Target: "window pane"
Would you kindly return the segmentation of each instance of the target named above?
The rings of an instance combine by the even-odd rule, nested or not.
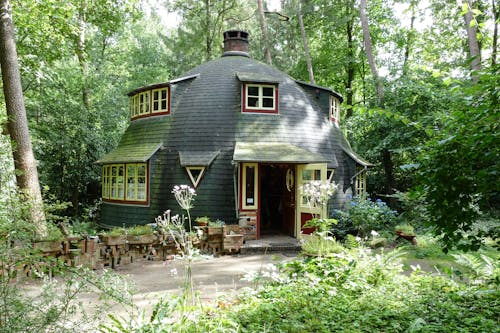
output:
[[[145,177],[146,175],[146,165],[144,164],[141,164],[137,165],[137,171],[138,177]]]
[[[159,98],[159,90],[158,92],[157,90],[153,92],[153,100],[158,100]]]
[[[269,96],[274,97],[274,88],[272,87],[263,87],[263,96]]]
[[[145,178],[141,178],[143,177],[137,179],[138,183],[137,184],[137,200],[145,200],[146,198],[146,185]]]
[[[165,89],[161,91],[161,97],[162,99],[166,99],[167,97],[167,90]]]
[[[255,205],[255,184],[254,180],[255,176],[255,167],[251,166],[247,166],[246,169],[246,185],[245,183],[246,188],[245,189],[246,205]]]
[[[154,101],[153,104],[153,110],[155,111],[159,110],[159,103],[158,101]]]
[[[312,177],[312,170],[304,170],[302,173],[302,180],[306,181],[309,180],[313,180]]]
[[[321,180],[321,170],[314,170],[314,180]]]
[[[258,105],[258,98],[250,97],[248,99],[248,105],[246,106],[253,107],[257,107]]]
[[[274,108],[274,99],[270,98],[263,98],[263,107],[268,108]]]
[[[161,109],[163,110],[167,110],[167,101],[165,100],[164,99],[161,103]]]
[[[248,95],[251,96],[258,96],[259,94],[259,87],[257,87],[249,86],[248,89]]]

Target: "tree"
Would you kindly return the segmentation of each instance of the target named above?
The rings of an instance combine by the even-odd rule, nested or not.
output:
[[[363,34],[364,45],[367,59],[372,73],[373,78],[376,84],[377,92],[378,99],[381,106],[383,105],[384,96],[383,85],[381,78],[378,73],[373,52],[372,43],[370,35],[370,30],[366,10],[367,4],[367,0],[360,0],[360,17]]]
[[[472,0],[467,0],[464,4],[465,13],[464,17],[466,30],[467,31],[469,50],[470,64],[472,71],[476,72],[481,69],[481,57],[480,50],[476,28],[478,23],[474,18],[473,11],[473,4]],[[476,83],[478,79],[477,74],[473,73],[472,78]]]
[[[13,143],[13,153],[15,168],[20,171],[16,175],[17,185],[25,194],[31,202],[30,209],[31,219],[36,226],[37,233],[42,237],[47,234],[47,228],[45,222],[45,218],[36,162],[32,148],[21,83],[14,32],[14,28],[12,20],[11,5],[9,0],[0,0],[0,61],[7,114],[7,125],[9,134]]]
[[[308,45],[307,36],[305,31],[302,13],[301,4],[301,0],[299,0],[298,9],[298,18],[299,26],[302,38],[302,41],[304,49],[304,53],[307,65],[308,72],[309,76],[309,79],[311,83],[315,84],[315,82],[311,58]]]
[[[264,11],[263,0],[257,0],[258,8],[259,15],[260,17],[262,36],[265,47],[265,54],[266,62],[270,65],[272,65],[272,62],[270,50],[268,33],[267,29],[267,25]]]

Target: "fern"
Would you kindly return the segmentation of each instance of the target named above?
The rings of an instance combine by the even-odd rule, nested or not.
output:
[[[456,262],[460,265],[467,269],[466,273],[470,279],[473,284],[496,283],[497,285],[499,280],[500,274],[500,265],[497,260],[488,256],[484,254],[474,254],[468,253],[466,254],[452,254]]]

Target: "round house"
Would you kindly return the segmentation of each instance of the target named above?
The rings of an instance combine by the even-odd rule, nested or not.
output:
[[[349,198],[364,191],[367,163],[352,150],[342,133],[339,107],[343,97],[331,89],[296,80],[273,67],[252,59],[248,53],[248,33],[241,31],[226,31],[224,35],[224,52],[221,58],[197,66],[181,77],[168,82],[141,87],[129,93],[131,121],[117,147],[98,161],[102,166],[102,224],[116,226],[152,223],[155,217],[168,209],[181,213],[172,192],[174,185],[186,184],[196,189],[196,197],[191,215],[223,220],[228,224],[241,224],[248,239],[257,238],[267,233],[279,233],[297,237],[303,232],[302,225],[311,217],[311,213],[328,214],[327,210],[311,212],[300,190],[302,185],[312,180],[331,180],[339,186],[329,203],[329,209],[341,209]]]

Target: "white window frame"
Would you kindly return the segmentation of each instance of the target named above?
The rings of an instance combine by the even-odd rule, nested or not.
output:
[[[260,112],[258,111],[269,113],[278,113],[278,106],[277,85],[271,84],[266,84],[244,83],[244,94],[245,98],[244,103],[244,112]],[[273,94],[271,98],[271,96],[264,96],[263,92],[264,88],[273,88]],[[263,101],[265,99],[272,99],[273,103],[273,107],[265,107]],[[250,97],[253,98],[257,98],[257,106],[250,106],[248,102]],[[249,95],[249,88],[254,88],[258,88],[258,95]]]
[[[340,122],[340,102],[336,96],[330,95],[329,98],[329,114],[330,120],[338,126]]]

